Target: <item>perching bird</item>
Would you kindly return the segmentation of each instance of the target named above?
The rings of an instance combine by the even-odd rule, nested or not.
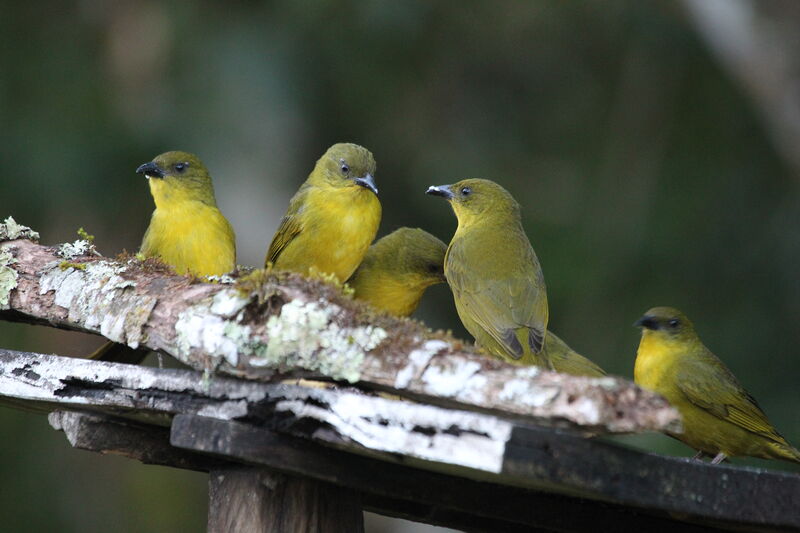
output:
[[[552,332],[548,330],[545,337],[544,350],[548,357],[554,369],[558,372],[579,376],[596,377],[601,377],[606,375],[605,371],[591,360],[574,351],[561,339]]]
[[[279,269],[306,274],[310,273],[333,274],[341,281],[347,280],[359,265],[377,232],[381,216],[381,206],[377,196],[378,191],[373,178],[376,166],[373,156],[366,148],[353,144],[340,143],[331,146],[318,161],[308,178],[291,200],[287,211],[269,247],[265,262]]]
[[[401,228],[379,240],[370,247],[362,263],[348,282],[355,292],[355,298],[366,301],[375,307],[401,317],[411,316],[428,286],[446,281],[443,270],[443,264],[447,246],[437,238],[421,229]],[[561,339],[548,330],[545,336],[544,348],[556,371],[580,376],[599,377],[607,375],[598,365],[573,350]]]
[[[481,179],[468,179],[451,185],[431,186],[426,193],[443,197],[449,201],[458,220],[458,227],[449,245],[445,259],[445,275],[453,294],[457,311],[465,327],[474,337],[478,345],[495,356],[514,363],[553,367],[543,348],[548,318],[548,309],[545,282],[539,262],[521,224],[519,205],[505,189],[492,181]]]
[[[184,152],[175,151],[162,154],[137,168],[136,172],[146,176],[156,206],[139,251],[146,257],[157,257],[175,269],[177,273],[199,276],[221,275],[235,269],[235,236],[232,227],[217,207],[211,176],[197,156]]]
[[[662,394],[680,413],[683,420],[683,433],[671,435],[699,452],[696,458],[705,455],[713,456],[712,464],[716,464],[731,456],[750,456],[771,459],[779,459],[800,463],[800,452],[789,444],[774,428],[754,399],[739,383],[731,372],[701,341],[692,324],[685,315],[676,309],[667,307],[656,307],[648,311],[635,323],[643,329],[635,363],[634,376],[636,384]]]
[[[422,229],[402,227],[376,241],[368,250],[361,264],[347,283],[354,289],[354,297],[367,302],[377,308],[402,317],[410,316],[417,308],[425,290],[432,285],[445,282],[443,268],[444,258],[447,247],[442,241]]]
[[[198,276],[220,275],[235,270],[235,236],[232,227],[217,207],[211,177],[207,169],[197,156],[185,152],[173,151],[159,155],[152,161],[139,166],[135,171],[148,179],[150,190],[156,206],[139,251],[146,257],[155,257],[174,268],[177,273]],[[89,358],[120,362],[139,362],[147,352],[140,350],[133,350],[125,345],[108,342]]]

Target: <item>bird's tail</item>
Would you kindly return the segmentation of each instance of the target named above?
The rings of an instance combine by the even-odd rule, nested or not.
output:
[[[132,364],[140,364],[151,350],[143,349],[134,349],[122,344],[109,341],[87,357],[88,359],[112,362]]]
[[[789,444],[778,443],[772,443],[771,450],[773,453],[775,458],[800,464],[800,451]]]

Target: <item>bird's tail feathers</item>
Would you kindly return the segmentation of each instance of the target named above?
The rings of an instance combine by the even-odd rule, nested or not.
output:
[[[800,450],[788,444],[776,443],[772,443],[771,447],[774,454],[775,458],[800,464]]]

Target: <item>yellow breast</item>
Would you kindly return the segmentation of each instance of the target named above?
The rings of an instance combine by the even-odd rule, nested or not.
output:
[[[163,204],[155,210],[141,247],[141,252],[148,257],[157,257],[174,268],[179,274],[191,274],[200,276],[219,275],[232,271],[235,267],[235,236],[229,223],[217,208],[200,202],[185,201]]]
[[[634,379],[636,383],[645,388],[660,392],[670,387],[672,381],[670,375],[674,357],[668,346],[649,331],[644,331],[637,353],[634,369]]]
[[[276,262],[276,267],[287,270],[306,273],[311,270],[323,273],[333,274],[341,281],[347,280],[359,265],[377,232],[381,216],[381,204],[373,193],[361,187],[346,187],[339,189],[315,189],[310,192],[303,208],[301,233],[289,243]]]

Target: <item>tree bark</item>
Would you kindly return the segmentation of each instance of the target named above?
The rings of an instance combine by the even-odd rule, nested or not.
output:
[[[432,333],[416,321],[392,318],[346,296],[338,287],[292,274],[259,271],[233,284],[209,283],[174,275],[160,265],[132,260],[120,262],[99,258],[92,250],[72,244],[83,253],[65,256],[64,247],[45,247],[24,239],[0,243],[0,251],[12,259],[1,267],[14,281],[5,285],[8,311],[0,311],[0,318],[30,322],[102,334],[111,340],[166,352],[186,364],[205,373],[242,377],[252,380],[273,380],[280,376],[295,375],[357,383],[361,387],[389,391],[400,396],[447,407],[516,416],[536,424],[577,428],[588,433],[678,429],[679,419],[677,412],[661,397],[618,377],[583,378],[512,365],[483,356],[471,347],[442,333]]]

